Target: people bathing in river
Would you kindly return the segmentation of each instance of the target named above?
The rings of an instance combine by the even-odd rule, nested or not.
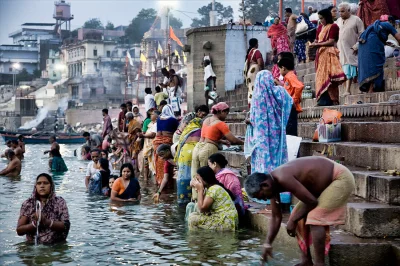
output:
[[[205,119],[202,125],[201,134],[201,139],[196,145],[192,153],[191,174],[192,179],[196,174],[198,169],[203,166],[207,165],[209,156],[217,152],[220,143],[228,145],[233,144],[243,145],[243,141],[237,138],[232,134],[227,125],[224,121],[229,113],[229,106],[224,102],[220,102],[212,107],[211,111],[213,116]],[[192,189],[192,198],[195,199],[197,195]],[[227,140],[223,140],[224,137]]]
[[[20,175],[21,169],[21,162],[15,154],[15,152],[11,149],[7,149],[4,154],[5,154],[5,156],[8,160],[8,164],[6,168],[0,171],[0,176],[14,177],[18,177]]]
[[[44,151],[44,154],[46,154],[50,153],[50,151],[55,149],[60,150],[60,147],[56,140],[56,136],[50,136],[49,138],[49,142],[51,145],[50,150],[48,150]]]
[[[214,172],[218,181],[228,190],[236,197],[234,203],[239,215],[242,216],[245,214],[245,205],[243,199],[242,188],[239,179],[235,173],[231,170],[227,168],[228,162],[224,156],[219,153],[215,153],[208,158],[208,165]]]
[[[85,180],[85,184],[87,189],[88,189],[90,178],[94,176],[99,170],[98,166],[98,162],[100,158],[100,150],[96,149],[90,151],[92,161],[88,163]]]
[[[280,192],[290,192],[300,201],[293,210],[287,223],[287,231],[290,236],[296,237],[301,250],[302,257],[302,261],[301,265],[308,265],[323,266],[325,261],[325,255],[328,253],[330,245],[329,226],[335,225],[345,224],[346,204],[354,189],[355,185],[353,174],[344,166],[325,158],[316,156],[296,159],[276,169],[268,174],[260,173],[254,173],[245,181],[245,189],[248,195],[251,197],[263,200],[270,199],[271,203],[272,217],[269,227],[268,235],[265,241],[262,258],[265,263],[272,254],[272,244],[281,226],[282,216],[280,204]],[[310,247],[313,243],[315,256],[313,262],[311,256]]]
[[[51,176],[45,173],[41,173],[36,179],[32,196],[22,204],[20,214],[16,231],[19,236],[26,235],[27,241],[34,242],[35,236],[37,236],[37,243],[44,244],[52,244],[57,242],[61,242],[66,240],[70,227],[69,215],[67,205],[64,199],[61,197],[56,196],[54,183]],[[41,205],[40,211],[36,213],[36,206],[38,200]],[[37,229],[40,235],[36,235]]]
[[[49,167],[53,172],[64,172],[68,171],[68,169],[59,151],[60,150],[55,149],[50,152]]]
[[[111,194],[111,200],[115,201],[126,202],[136,202],[140,201],[141,197],[139,181],[134,175],[134,170],[132,164],[128,163],[122,165],[120,172],[120,177],[115,180],[112,187]]]
[[[108,160],[104,158],[100,158],[98,162],[99,171],[97,172],[92,176],[91,177],[89,181],[88,190],[89,194],[105,195],[106,196],[108,192],[109,183],[110,171],[109,166],[109,162]]]
[[[156,194],[153,195],[153,199],[155,203],[158,203],[159,201],[160,196],[164,188],[173,188],[174,186],[174,181],[175,169],[176,165],[173,159],[173,157],[171,151],[171,146],[167,144],[161,144],[157,149],[157,155],[165,161],[164,166],[164,173],[162,181],[156,193]],[[179,195],[178,193],[178,197],[179,199]]]
[[[196,189],[198,194],[197,203],[197,211],[193,212],[189,215],[188,222],[189,230],[200,229],[230,231],[235,231],[238,226],[238,213],[233,202],[235,198],[233,194],[228,190],[226,190],[222,184],[217,180],[213,171],[210,167],[206,166],[198,169],[195,178],[191,181],[190,185]]]
[[[17,135],[18,140],[18,144],[22,151],[23,156],[24,156],[26,149],[25,151],[25,147],[24,136],[20,134]]]
[[[84,137],[86,141],[86,145],[90,147],[92,149],[100,149],[102,148],[102,144],[103,140],[100,135],[96,134],[91,134],[88,132],[84,132],[82,136]]]
[[[11,140],[11,148],[12,148],[14,152],[16,157],[17,157],[21,162],[24,157],[23,152],[17,140]]]
[[[110,175],[109,179],[108,180],[108,189],[105,195],[105,196],[110,197],[111,195],[112,187],[115,181],[118,177],[119,176],[114,175]]]

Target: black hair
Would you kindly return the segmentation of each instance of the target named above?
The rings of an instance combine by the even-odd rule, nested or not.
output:
[[[50,136],[50,138],[54,139],[55,142],[57,139],[55,135],[51,135],[53,136]]]
[[[47,179],[51,186],[50,194],[54,192],[55,188],[55,186],[52,178],[49,174],[45,173],[43,173],[39,174],[36,178],[36,183],[40,177],[44,177],[47,178]]]
[[[327,9],[330,11],[335,8],[337,7],[333,5],[329,6]]]
[[[162,113],[160,111],[156,110],[154,110],[153,113],[157,113],[155,114],[160,115]]]
[[[166,68],[162,68],[161,71],[161,72],[164,76],[168,76],[169,74],[168,70]]]
[[[277,55],[280,56],[282,60],[283,57],[284,58],[288,58],[294,60],[295,58],[293,54],[294,53],[288,52],[282,52]]]
[[[302,17],[306,19],[309,20],[309,16],[305,13],[300,13],[301,16],[304,16]]]
[[[105,112],[103,113],[108,114],[108,109],[103,109],[102,112]]]
[[[224,156],[220,153],[216,153],[209,156],[208,160],[213,163],[217,163],[221,168],[225,168],[228,163],[228,162]]]
[[[161,87],[160,86],[156,86],[155,89],[157,93],[160,92],[161,92]]]
[[[50,154],[54,157],[62,157],[59,150],[57,149],[52,149],[50,152]]]
[[[127,105],[124,103],[123,102],[120,106],[120,108],[127,108]]]
[[[175,70],[174,69],[170,69],[169,72],[169,73],[173,75],[176,74]]]
[[[7,139],[6,144],[11,144],[11,140],[8,140]]]
[[[126,163],[122,165],[120,169],[120,175],[122,178],[122,173],[123,169],[128,168],[131,172],[131,177],[134,177],[134,171],[133,167],[131,163]]]
[[[169,151],[172,156],[171,150],[171,146],[167,144],[162,144],[159,146],[158,147],[156,151],[158,155],[160,152],[164,152]]]
[[[84,132],[82,136],[85,137],[90,137],[90,133],[88,132]]]
[[[18,141],[16,140],[11,140],[11,143],[17,145],[18,145]]]
[[[107,159],[101,158],[99,160],[100,167],[104,170],[106,171],[110,171],[109,168],[109,161]]]
[[[8,157],[15,156],[15,152],[11,149],[10,148],[5,151],[5,155]]]
[[[98,152],[100,156],[100,150],[98,149],[94,149],[90,151],[91,153],[96,152]]]
[[[145,93],[147,94],[151,94],[152,93],[152,89],[150,88],[145,88]]]
[[[293,13],[292,9],[290,8],[285,8],[285,12],[289,13]]]
[[[168,104],[166,100],[162,100],[160,103],[161,107],[163,105],[167,105]]]
[[[127,101],[126,103],[127,107],[128,105],[132,106],[133,105],[131,101]]]
[[[283,58],[282,59],[278,61],[278,67],[283,68],[281,67],[285,67],[288,70],[294,70],[295,64],[294,65],[294,60],[292,60],[288,58],[285,57]]]
[[[223,112],[227,112],[225,111],[229,112],[230,110],[230,108],[229,108],[222,110],[218,111],[216,110],[212,110],[212,114],[215,114],[213,115],[218,114]]]
[[[200,111],[209,114],[210,111],[208,106],[206,105],[201,105],[197,107],[196,106],[195,111],[196,113]]]
[[[151,117],[151,114],[154,110],[154,108],[149,108],[151,109],[147,110],[146,114],[148,119],[149,118]]]
[[[116,175],[111,175],[110,174],[109,179],[114,178],[116,180],[118,178],[120,178]]]
[[[319,15],[323,17],[325,20],[327,25],[328,24],[332,24],[334,23],[332,15],[330,10],[328,9],[324,9],[320,11],[319,10],[318,15]]]
[[[86,145],[83,147],[86,152],[90,152],[90,147]]]
[[[258,39],[254,38],[253,38],[249,40],[249,47],[246,54],[245,60],[247,60],[247,58],[251,50],[251,49],[255,48],[255,45],[256,47],[258,43]]]
[[[234,196],[232,192],[224,187],[224,185],[219,182],[216,178],[214,171],[208,166],[203,166],[205,167],[201,167],[197,170],[197,174],[201,176],[201,177],[210,187],[213,185],[217,185],[221,186],[224,190],[226,190],[229,195],[233,201],[234,201],[236,197]]]
[[[396,18],[398,17],[390,15],[389,17],[388,15],[388,22],[392,23],[396,23],[394,22],[398,19]]]
[[[109,153],[108,150],[101,150],[101,152],[104,152],[107,156],[107,158]]]
[[[23,140],[24,138],[24,136],[23,135],[19,135],[18,138],[19,140]]]

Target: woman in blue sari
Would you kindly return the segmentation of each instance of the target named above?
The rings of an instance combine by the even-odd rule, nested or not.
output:
[[[385,52],[384,47],[388,39],[389,34],[392,34],[400,43],[400,35],[393,26],[394,22],[393,18],[389,16],[389,22],[383,22],[379,20],[376,21],[365,30],[361,35],[359,40],[358,57],[359,81],[360,90],[364,92],[368,92],[370,93],[384,90],[384,72],[383,68],[385,63]]]
[[[251,172],[268,173],[288,161],[286,137],[286,127],[292,107],[293,103],[292,97],[288,93],[283,87],[274,85],[274,80],[270,71],[264,70],[257,73],[250,111],[250,120],[249,118],[246,134],[245,146],[244,151],[246,158],[251,157]]]
[[[109,198],[113,201],[128,202],[139,202],[141,198],[140,185],[138,179],[134,175],[134,170],[132,164],[126,163],[121,166],[120,177],[114,181],[111,192],[111,197]]]

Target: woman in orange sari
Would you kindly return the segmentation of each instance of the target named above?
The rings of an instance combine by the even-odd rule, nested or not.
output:
[[[157,120],[157,124],[156,127],[157,131],[156,136],[153,142],[156,179],[157,185],[159,186],[163,180],[164,174],[164,167],[165,163],[164,159],[157,154],[157,149],[161,144],[165,144],[172,145],[173,143],[172,139],[174,133],[177,129],[179,125],[178,120],[175,118],[173,109],[171,105],[165,105],[162,110],[161,114]]]
[[[315,84],[316,96],[319,106],[339,105],[339,85],[343,83],[346,79],[346,77],[339,60],[339,50],[334,46],[339,37],[339,27],[335,24],[334,24],[331,12],[327,9],[323,9],[318,13],[321,24],[319,26],[317,30],[317,38],[314,43],[310,44],[310,47],[317,47],[318,49],[315,62],[316,74],[316,80]]]

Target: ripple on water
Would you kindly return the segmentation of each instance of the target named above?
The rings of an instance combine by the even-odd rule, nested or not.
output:
[[[54,176],[57,194],[67,201],[71,222],[71,227],[67,243],[50,246],[34,246],[26,244],[23,237],[17,236],[15,230],[21,204],[31,195],[35,178],[39,173],[47,172],[47,163],[48,157],[43,155],[43,151],[47,149],[49,145],[27,145],[21,178],[12,178],[0,177],[0,240],[0,265],[122,265],[126,264],[147,265],[161,264],[168,265],[259,265],[261,233],[243,229],[235,233],[209,232],[188,232],[184,224],[184,208],[178,207],[175,202],[175,195],[167,198],[168,202],[154,206],[151,198],[155,190],[154,184],[141,182],[143,196],[141,204],[110,204],[108,199],[90,196],[85,192],[84,181],[85,168],[88,163],[75,159],[73,152],[79,145],[61,145],[61,151],[69,169],[67,173]],[[284,249],[277,253],[272,264],[277,266],[291,265],[295,262],[296,252]],[[0,161],[0,165],[4,166],[5,161]]]

